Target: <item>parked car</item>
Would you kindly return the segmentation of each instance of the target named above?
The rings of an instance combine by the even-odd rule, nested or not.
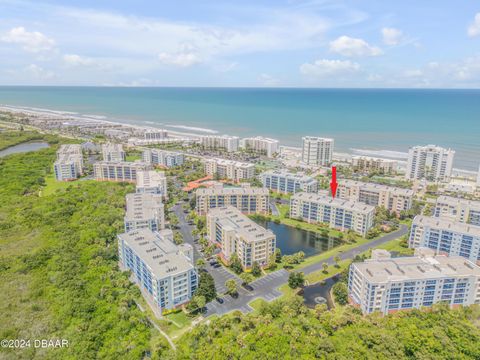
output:
[[[217,297],[216,300],[218,303],[223,304],[224,303],[224,299],[219,297]]]
[[[241,286],[248,291],[253,291],[254,289],[251,285],[244,283],[242,283]]]
[[[218,268],[222,266],[218,263],[214,264],[216,265],[213,265],[214,268]]]

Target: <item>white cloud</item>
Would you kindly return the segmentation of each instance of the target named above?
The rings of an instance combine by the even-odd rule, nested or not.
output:
[[[386,28],[382,28],[381,33],[382,31],[383,42],[387,45],[388,45],[392,46],[397,45],[402,41],[403,35],[402,31],[398,29],[394,28],[390,28],[384,27]]]
[[[378,47],[369,45],[365,40],[357,38],[353,38],[346,36],[341,36],[335,40],[330,42],[330,51],[349,57],[375,56],[383,54],[382,50]]]
[[[90,66],[95,64],[95,62],[93,59],[85,57],[75,54],[66,54],[63,56],[63,60],[67,65],[72,66]]]
[[[264,73],[262,73],[259,77],[260,82],[265,86],[270,86],[272,87],[280,85],[280,80],[268,74]]]
[[[480,13],[477,13],[475,16],[474,21],[468,28],[468,34],[470,37],[474,37],[480,35]]]
[[[305,75],[320,77],[325,77],[335,75],[350,74],[356,72],[360,69],[360,64],[347,60],[336,60],[320,59],[310,63],[305,63],[300,66],[300,72]]]
[[[35,64],[31,64],[24,68],[24,72],[28,75],[34,77],[32,78],[43,80],[51,79],[56,76],[55,75],[52,71],[46,70],[43,68]]]
[[[158,56],[159,61],[165,65],[169,65],[181,67],[189,67],[198,64],[202,62],[201,58],[196,53],[192,52],[179,52],[173,53],[161,52]]]
[[[46,51],[53,49],[55,45],[55,41],[41,33],[36,31],[31,32],[27,31],[24,27],[15,27],[10,30],[1,37],[1,40],[5,42],[10,43],[22,45],[23,49],[27,51],[37,53],[37,52]]]

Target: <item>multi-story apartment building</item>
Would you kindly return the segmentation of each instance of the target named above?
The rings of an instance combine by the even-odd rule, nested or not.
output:
[[[220,207],[231,206],[239,209],[242,213],[249,214],[253,214],[257,213],[264,214],[268,214],[269,204],[269,192],[267,189],[248,186],[250,185],[245,183],[245,186],[239,187],[225,187],[221,185],[207,188],[201,188],[196,190],[196,212],[200,215],[204,215],[211,209]]]
[[[334,148],[334,139],[328,138],[324,138],[307,136],[302,138],[302,162],[308,165],[319,166],[328,166],[332,161],[333,154]]]
[[[456,222],[449,219],[423,216],[417,216],[413,219],[409,240],[409,248],[427,247],[434,250],[440,254],[447,254],[451,256],[461,256],[466,258],[473,262],[480,262],[480,227],[468,224]]]
[[[293,195],[290,201],[290,218],[298,218],[310,223],[327,223],[332,228],[338,229],[342,231],[351,230],[365,236],[368,231],[373,225],[375,211],[375,207],[361,203],[332,197],[327,195],[301,192]]]
[[[363,172],[365,173],[376,172],[384,174],[396,174],[398,167],[398,162],[395,160],[385,159],[373,157],[365,156],[361,156],[353,155],[352,158],[352,165],[355,171]]]
[[[212,209],[207,213],[207,235],[210,242],[221,249],[221,256],[224,261],[228,263],[234,253],[240,260],[244,269],[251,269],[256,261],[261,267],[267,265],[270,257],[274,252],[276,245],[276,237],[273,232],[262,227],[244,215],[237,209],[231,206]]]
[[[112,143],[108,143],[106,144],[102,144],[102,153],[103,159],[104,161],[113,162],[117,162],[126,161],[126,154],[124,150],[123,151],[123,146],[122,144]]]
[[[224,178],[236,181],[251,179],[255,176],[255,168],[254,164],[223,159],[216,158],[214,159],[206,159],[204,162],[204,166],[206,175],[214,176],[218,176],[220,178]]]
[[[455,150],[447,149],[433,145],[428,145],[426,146],[416,146],[409,149],[409,152],[405,177],[410,180],[421,179],[438,182],[448,181],[451,175]]]
[[[151,170],[137,172],[136,189],[136,193],[143,193],[158,194],[162,195],[164,199],[168,199],[167,190],[167,179],[164,172],[162,172]]]
[[[239,145],[239,137],[226,135],[205,135],[200,138],[200,144],[204,149],[223,150],[229,152],[233,152],[238,151]]]
[[[169,151],[158,149],[144,149],[142,153],[142,161],[146,163],[151,164],[155,166],[159,166],[168,168],[183,165],[185,158],[184,154],[179,152]]]
[[[126,210],[124,219],[125,233],[137,229],[148,228],[153,231],[161,230],[165,228],[164,205],[162,202],[162,196],[157,194],[143,193],[131,193],[126,195]]]
[[[434,304],[440,302],[446,303],[453,307],[480,304],[480,268],[470,261],[458,256],[449,257],[442,255],[434,256],[433,252],[429,252],[425,249],[420,252],[416,252],[415,256],[391,258],[389,253],[384,250],[374,250],[372,259],[361,262],[355,262],[350,266],[348,287],[350,303],[360,308],[364,314],[379,312],[386,314],[402,310],[426,307],[430,307]]]
[[[160,232],[153,232],[149,229],[140,229],[118,235],[119,264],[121,269],[131,271],[133,279],[141,290],[142,294],[158,317],[164,310],[176,308],[188,302],[191,298],[198,285],[198,276],[193,264],[193,258],[187,244],[180,247],[174,244],[172,230],[164,230]]]
[[[261,174],[260,178],[264,187],[270,190],[281,193],[288,194],[292,194],[303,191],[304,192],[317,192],[318,188],[318,181],[315,179],[302,173],[294,173],[284,170],[270,170]]]
[[[152,170],[152,166],[143,162],[111,162],[102,161],[96,162],[93,166],[94,172],[94,176],[95,180],[100,181],[107,181],[130,182],[135,183],[137,178],[137,172],[141,171]]]
[[[61,145],[57,152],[57,159],[54,164],[54,171],[56,180],[61,181],[69,181],[77,179],[79,176],[83,175],[83,155],[81,145],[77,144],[67,144],[65,145]]]
[[[272,157],[279,152],[279,141],[274,139],[257,136],[258,137],[243,138],[240,142],[240,147],[249,150],[259,153],[264,154],[268,157]]]
[[[144,140],[149,141],[161,140],[166,138],[168,137],[168,133],[167,130],[161,129],[146,129],[144,133]]]
[[[434,214],[435,217],[448,218],[454,221],[480,226],[480,201],[469,200],[447,196],[439,196],[437,199]]]
[[[410,209],[412,205],[414,193],[413,190],[377,184],[344,179],[338,181],[337,196],[342,199],[361,202],[370,205],[383,207],[399,215],[401,211]]]

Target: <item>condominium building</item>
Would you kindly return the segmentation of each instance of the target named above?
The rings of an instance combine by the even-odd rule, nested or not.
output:
[[[196,190],[196,212],[200,215],[204,215],[211,209],[220,207],[231,206],[239,209],[242,213],[251,214],[259,213],[262,214],[267,214],[269,207],[269,190],[262,188],[252,187],[247,184],[245,186],[239,187],[225,187],[221,185],[207,188],[201,188]]]
[[[198,285],[198,276],[194,267],[191,255],[191,246],[189,252],[187,244],[181,247],[174,244],[172,230],[164,230],[160,232],[153,232],[149,229],[140,229],[118,235],[119,269],[131,271],[133,279],[141,290],[142,294],[155,313],[159,316],[164,310],[176,308],[188,302],[191,298]]]
[[[264,187],[270,190],[281,193],[288,194],[293,194],[301,191],[306,192],[316,192],[318,189],[318,181],[315,179],[302,173],[294,173],[284,170],[270,170],[261,174],[260,178]]]
[[[413,219],[409,240],[409,248],[426,247],[432,249],[441,254],[447,254],[451,256],[461,256],[468,259],[473,262],[480,262],[480,227],[468,224],[456,222],[449,219],[423,216],[417,216]]]
[[[135,183],[137,178],[137,172],[141,171],[152,170],[152,166],[143,162],[113,162],[102,161],[96,162],[93,166],[94,172],[94,176],[95,180],[100,181],[107,181],[130,182]]]
[[[447,149],[433,145],[428,145],[426,146],[416,146],[409,149],[407,165],[405,177],[410,180],[420,179],[424,179],[437,182],[448,181],[451,175],[455,150]]]
[[[452,307],[463,306],[480,303],[480,268],[472,262],[458,256],[435,255],[427,249],[422,249],[414,254],[416,256],[391,258],[389,253],[384,250],[374,250],[372,259],[361,262],[355,262],[350,266],[348,283],[349,301],[352,305],[359,307],[364,314],[379,312],[386,314],[398,311],[426,307],[430,307],[434,304],[440,302],[448,304]]]
[[[454,221],[480,226],[480,201],[469,200],[447,196],[439,196],[437,199],[434,214],[435,217],[448,218]]]
[[[79,176],[83,175],[83,157],[81,145],[77,144],[67,144],[65,145],[61,145],[57,152],[57,159],[54,164],[54,171],[56,180],[61,181],[69,181],[77,179]]]
[[[144,149],[142,153],[142,161],[146,163],[151,164],[155,166],[160,166],[168,168],[173,167],[180,166],[184,164],[185,158],[183,153],[158,149]]]
[[[344,179],[338,181],[337,196],[342,199],[361,202],[370,205],[383,207],[399,215],[401,211],[410,209],[413,202],[414,190],[377,184]]]
[[[354,155],[352,158],[352,165],[355,171],[363,172],[365,173],[376,172],[384,174],[393,174],[397,172],[398,166],[398,162],[395,160],[385,159],[373,157],[364,156],[360,156]]]
[[[108,143],[106,144],[102,144],[102,150],[103,160],[106,161],[111,162],[115,162],[126,161],[126,154],[124,150],[123,149],[123,145],[121,144],[112,143]]]
[[[162,172],[151,170],[137,172],[136,189],[136,193],[143,193],[158,194],[162,195],[166,200],[167,196],[167,180],[164,172]]]
[[[167,130],[161,129],[146,129],[144,133],[144,140],[149,141],[161,140],[167,138],[168,134]]]
[[[257,136],[258,137],[243,138],[240,142],[240,147],[255,152],[259,153],[264,154],[268,157],[272,157],[279,152],[279,141],[274,139]]]
[[[220,178],[224,178],[236,181],[244,180],[253,178],[255,175],[255,168],[254,164],[223,159],[216,158],[214,159],[206,159],[204,162],[205,171],[206,175],[214,176],[218,176]]]
[[[349,201],[337,198],[333,198],[329,195],[301,192],[292,196],[290,203],[290,217],[300,219],[309,223],[326,223],[332,228],[338,229],[342,231],[351,230],[365,236],[368,231],[373,225],[375,211],[375,207],[354,201]]]
[[[228,264],[233,254],[237,255],[245,271],[251,269],[255,262],[262,266],[267,266],[270,256],[274,253],[276,245],[276,237],[273,232],[262,227],[232,206],[212,209],[207,213],[207,235],[210,242],[221,249],[220,257]]]
[[[334,148],[334,139],[328,138],[324,138],[307,136],[302,138],[302,162],[308,165],[319,166],[328,166],[332,161],[333,154]]]
[[[138,229],[147,228],[153,231],[157,231],[165,228],[164,205],[162,202],[162,196],[157,194],[141,193],[131,193],[126,195],[126,210],[124,220],[125,230],[126,232]]]
[[[218,149],[227,151],[228,152],[233,152],[238,151],[239,145],[239,137],[226,135],[205,135],[200,138],[200,145],[205,149],[209,149],[218,150]]]

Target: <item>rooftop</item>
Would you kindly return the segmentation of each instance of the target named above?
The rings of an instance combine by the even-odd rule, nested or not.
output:
[[[341,199],[337,197],[333,198],[329,195],[325,195],[325,193],[308,193],[302,192],[296,194],[292,196],[291,200],[310,201],[320,203],[325,205],[329,205],[341,208],[346,210],[350,210],[358,212],[363,214],[367,214],[375,211],[375,206],[367,205],[363,203]]]
[[[444,196],[439,196],[437,199],[437,205],[439,204],[460,205],[470,208],[480,209],[480,201],[476,200],[471,200],[446,196],[442,195]]]
[[[298,173],[294,173],[284,169],[280,169],[282,170],[268,170],[261,174],[264,175],[274,175],[281,176],[296,180],[305,182],[316,181],[313,177],[309,176],[304,173],[300,172]]]
[[[232,165],[238,167],[243,167],[245,168],[250,167],[254,167],[255,165],[251,163],[241,162],[232,160],[217,158],[210,158],[212,159],[207,159],[204,161],[209,162],[216,162],[218,166],[219,165],[225,165],[223,166]]]
[[[306,136],[302,137],[302,140],[311,141],[324,141],[333,142],[334,140],[335,139],[331,138],[315,137],[313,136]]]
[[[419,215],[414,218],[412,225],[429,226],[427,227],[433,228],[455,232],[464,234],[468,234],[473,236],[480,237],[480,226],[476,226],[466,223],[462,223],[445,218],[430,217],[421,215]]]
[[[373,183],[359,181],[346,179],[339,179],[339,185],[349,186],[360,187],[361,190],[370,191],[389,191],[394,193],[394,194],[406,196],[414,196],[414,190],[385,185]]]
[[[146,170],[144,171],[138,171],[137,174],[137,187],[149,187],[163,185],[166,180],[165,173],[163,172],[159,172],[152,170]]]
[[[269,190],[265,188],[253,187],[248,186],[236,187],[213,186],[208,188],[200,188],[196,190],[196,196],[217,195],[260,195],[269,196]]]
[[[162,200],[162,196],[158,194],[142,193],[130,193],[126,195],[126,206],[125,221],[137,221],[147,219],[151,219],[158,216],[158,211],[164,207]]]
[[[144,162],[138,161],[131,162],[125,161],[99,161],[94,163],[94,165],[103,166],[122,166],[135,167],[138,169],[151,169],[152,167],[151,165]]]

